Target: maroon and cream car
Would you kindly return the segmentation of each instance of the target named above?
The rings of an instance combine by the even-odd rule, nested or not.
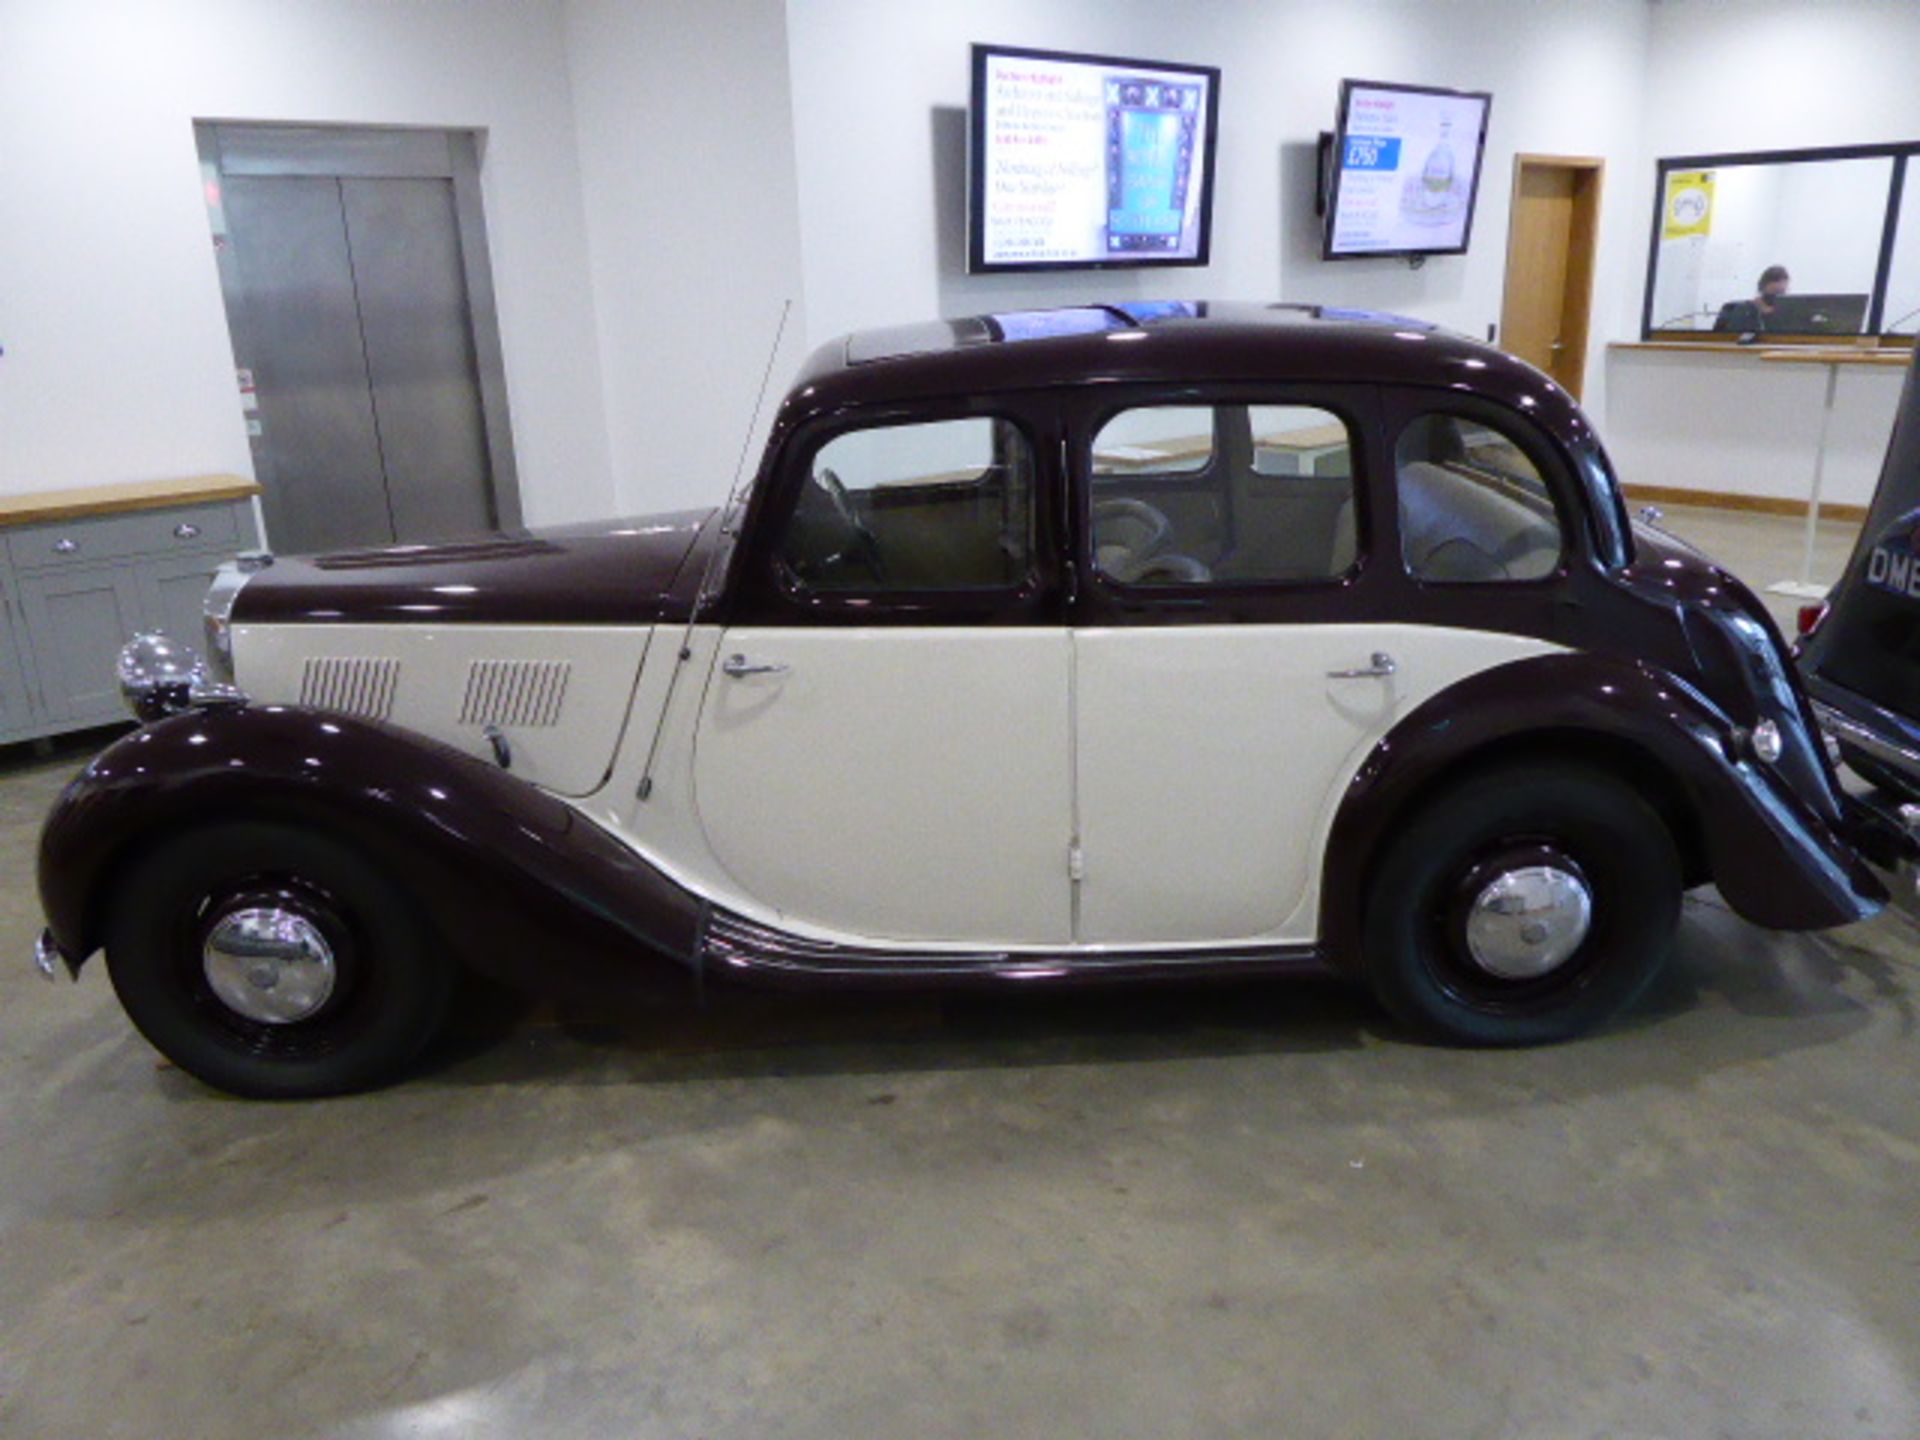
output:
[[[1886,896],[1857,849],[1871,837],[1837,787],[1774,626],[1739,582],[1662,533],[1631,528],[1602,448],[1574,403],[1546,377],[1495,350],[1406,320],[1313,308],[1153,304],[1004,315],[861,333],[816,352],[781,407],[751,490],[719,511],[235,566],[213,588],[206,664],[151,636],[128,648],[122,678],[145,726],[112,745],[68,788],[43,834],[44,969],[77,968],[98,949],[132,1021],[166,1056],[211,1084],[251,1095],[309,1095],[392,1077],[430,1038],[464,969],[521,985],[699,1001],[730,987],[989,986],[1251,975],[1323,966],[1364,981],[1403,1023],[1455,1042],[1523,1044],[1573,1035],[1631,1001],[1666,955],[1684,889],[1712,881],[1740,915],[1773,928],[1827,927],[1870,915]]]

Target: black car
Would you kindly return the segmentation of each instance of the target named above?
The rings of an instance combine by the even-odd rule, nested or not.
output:
[[[1894,797],[1908,803],[1920,802],[1920,386],[1915,377],[1919,357],[1909,369],[1874,498],[1845,571],[1822,607],[1813,607],[1804,619],[1798,660],[1820,723],[1850,767]]]

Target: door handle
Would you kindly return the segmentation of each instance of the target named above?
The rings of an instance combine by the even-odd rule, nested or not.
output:
[[[70,538],[62,538],[55,542],[52,548],[54,553],[63,555],[76,553],[80,547],[78,542]]]
[[[1331,671],[1327,672],[1328,678],[1346,679],[1353,678],[1381,678],[1393,675],[1397,669],[1397,663],[1388,652],[1378,651],[1371,655],[1368,667]]]
[[[722,673],[733,678],[741,678],[756,675],[784,673],[789,669],[788,665],[780,663],[752,663],[742,654],[736,653],[726,657],[721,666]]]
[[[199,526],[190,522],[182,522],[174,527],[172,532],[176,539],[184,540],[191,540],[199,537],[201,531]]]

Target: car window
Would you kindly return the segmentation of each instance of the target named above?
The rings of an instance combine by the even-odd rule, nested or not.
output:
[[[1351,432],[1333,412],[1315,406],[1235,403],[1210,406],[1145,406],[1121,411],[1102,424],[1092,444],[1090,489],[1095,567],[1103,577],[1122,583],[1148,585],[1302,584],[1337,579],[1352,570],[1358,554]]]
[[[1213,412],[1209,407],[1165,406],[1130,409],[1112,417],[1102,428],[1093,450],[1092,465],[1095,480],[1145,474],[1164,477],[1188,476],[1206,471],[1213,459]]]
[[[1395,458],[1402,553],[1407,572],[1424,582],[1471,583],[1538,580],[1558,570],[1565,544],[1562,529],[1546,482],[1519,442],[1499,428],[1458,414],[1432,413],[1409,422],[1396,443]]]
[[[859,429],[835,436],[816,451],[779,551],[781,564],[792,581],[802,588],[823,591],[909,590],[1018,587],[1029,577],[1033,559],[1035,466],[1032,447],[1017,424],[996,417],[967,418]]]

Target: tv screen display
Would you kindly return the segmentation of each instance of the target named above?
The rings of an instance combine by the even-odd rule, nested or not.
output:
[[[1331,152],[1332,172],[1324,234],[1324,258],[1465,253],[1469,242],[1491,100],[1489,93],[1349,80],[1342,82],[1338,125]]]
[[[972,49],[969,181],[969,268],[972,272],[1206,264],[1208,260],[1214,144],[1220,72],[1215,68],[982,45]]]

